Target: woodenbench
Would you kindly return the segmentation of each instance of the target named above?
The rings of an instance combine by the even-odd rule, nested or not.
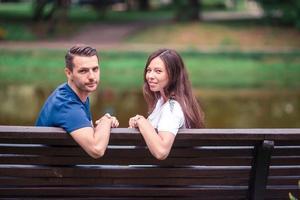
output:
[[[147,149],[142,137],[137,130],[124,128],[113,129],[108,148],[104,157],[99,159],[90,158],[73,140],[70,136],[61,129],[57,128],[14,126],[0,126],[0,199],[27,199],[39,199],[43,198],[52,199],[136,199],[166,199],[171,200],[175,199],[186,200],[202,199],[206,200],[217,199],[221,200],[254,199],[288,199],[289,192],[298,197],[300,190],[297,185],[300,178],[300,129],[185,129],[180,131],[170,154],[166,160],[161,161],[154,159]]]

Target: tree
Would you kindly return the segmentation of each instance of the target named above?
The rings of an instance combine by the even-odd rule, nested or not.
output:
[[[296,27],[300,30],[300,1],[298,0],[259,0],[263,8],[264,9],[269,21],[276,22],[286,25],[291,25]]]
[[[147,0],[140,0],[138,1],[139,5],[139,10],[144,11],[150,10],[149,9],[150,5],[149,7],[149,1]]]
[[[49,21],[55,18],[57,19],[61,18],[63,21],[67,16],[68,8],[69,8],[71,1],[69,0],[35,0],[33,3],[33,20],[36,21]],[[44,11],[46,10],[46,6],[50,6],[51,8],[48,12]]]
[[[200,14],[202,6],[201,1],[202,0],[173,0],[173,2],[175,9],[175,20],[180,21],[197,21],[201,19],[201,14]]]
[[[127,0],[124,2],[126,2],[128,9],[129,10],[133,10],[148,11],[150,7],[150,5],[149,0]]]
[[[37,0],[33,2],[33,20],[38,23],[36,23],[38,29],[44,29],[42,30],[44,31],[38,30],[42,32],[42,35],[47,34],[52,34],[56,31],[58,26],[60,25],[64,25],[67,19],[68,12],[71,1],[72,0]],[[50,6],[50,10],[46,12],[46,6]]]

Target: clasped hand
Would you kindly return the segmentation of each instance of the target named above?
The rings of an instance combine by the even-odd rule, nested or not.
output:
[[[137,115],[135,116],[130,118],[129,121],[129,128],[138,128],[138,121],[144,118],[142,115]]]
[[[100,119],[95,122],[96,126],[97,125],[103,121],[105,120],[109,120],[111,123],[111,128],[115,128],[119,126],[119,122],[116,117],[112,116],[108,113],[105,114],[105,115],[100,118]]]

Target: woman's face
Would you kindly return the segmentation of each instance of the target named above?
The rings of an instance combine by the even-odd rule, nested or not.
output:
[[[146,70],[146,79],[150,89],[153,92],[160,92],[163,96],[164,94],[164,89],[167,85],[169,81],[169,79],[165,64],[164,63],[158,56],[151,61]]]

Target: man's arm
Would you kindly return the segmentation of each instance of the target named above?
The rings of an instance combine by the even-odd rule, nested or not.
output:
[[[96,159],[103,156],[107,147],[109,140],[111,127],[116,127],[118,126],[118,122],[115,117],[111,117],[106,115],[99,119],[97,124],[95,128],[90,127],[86,127],[78,129],[72,132],[71,131],[71,135],[76,142],[92,157]]]

